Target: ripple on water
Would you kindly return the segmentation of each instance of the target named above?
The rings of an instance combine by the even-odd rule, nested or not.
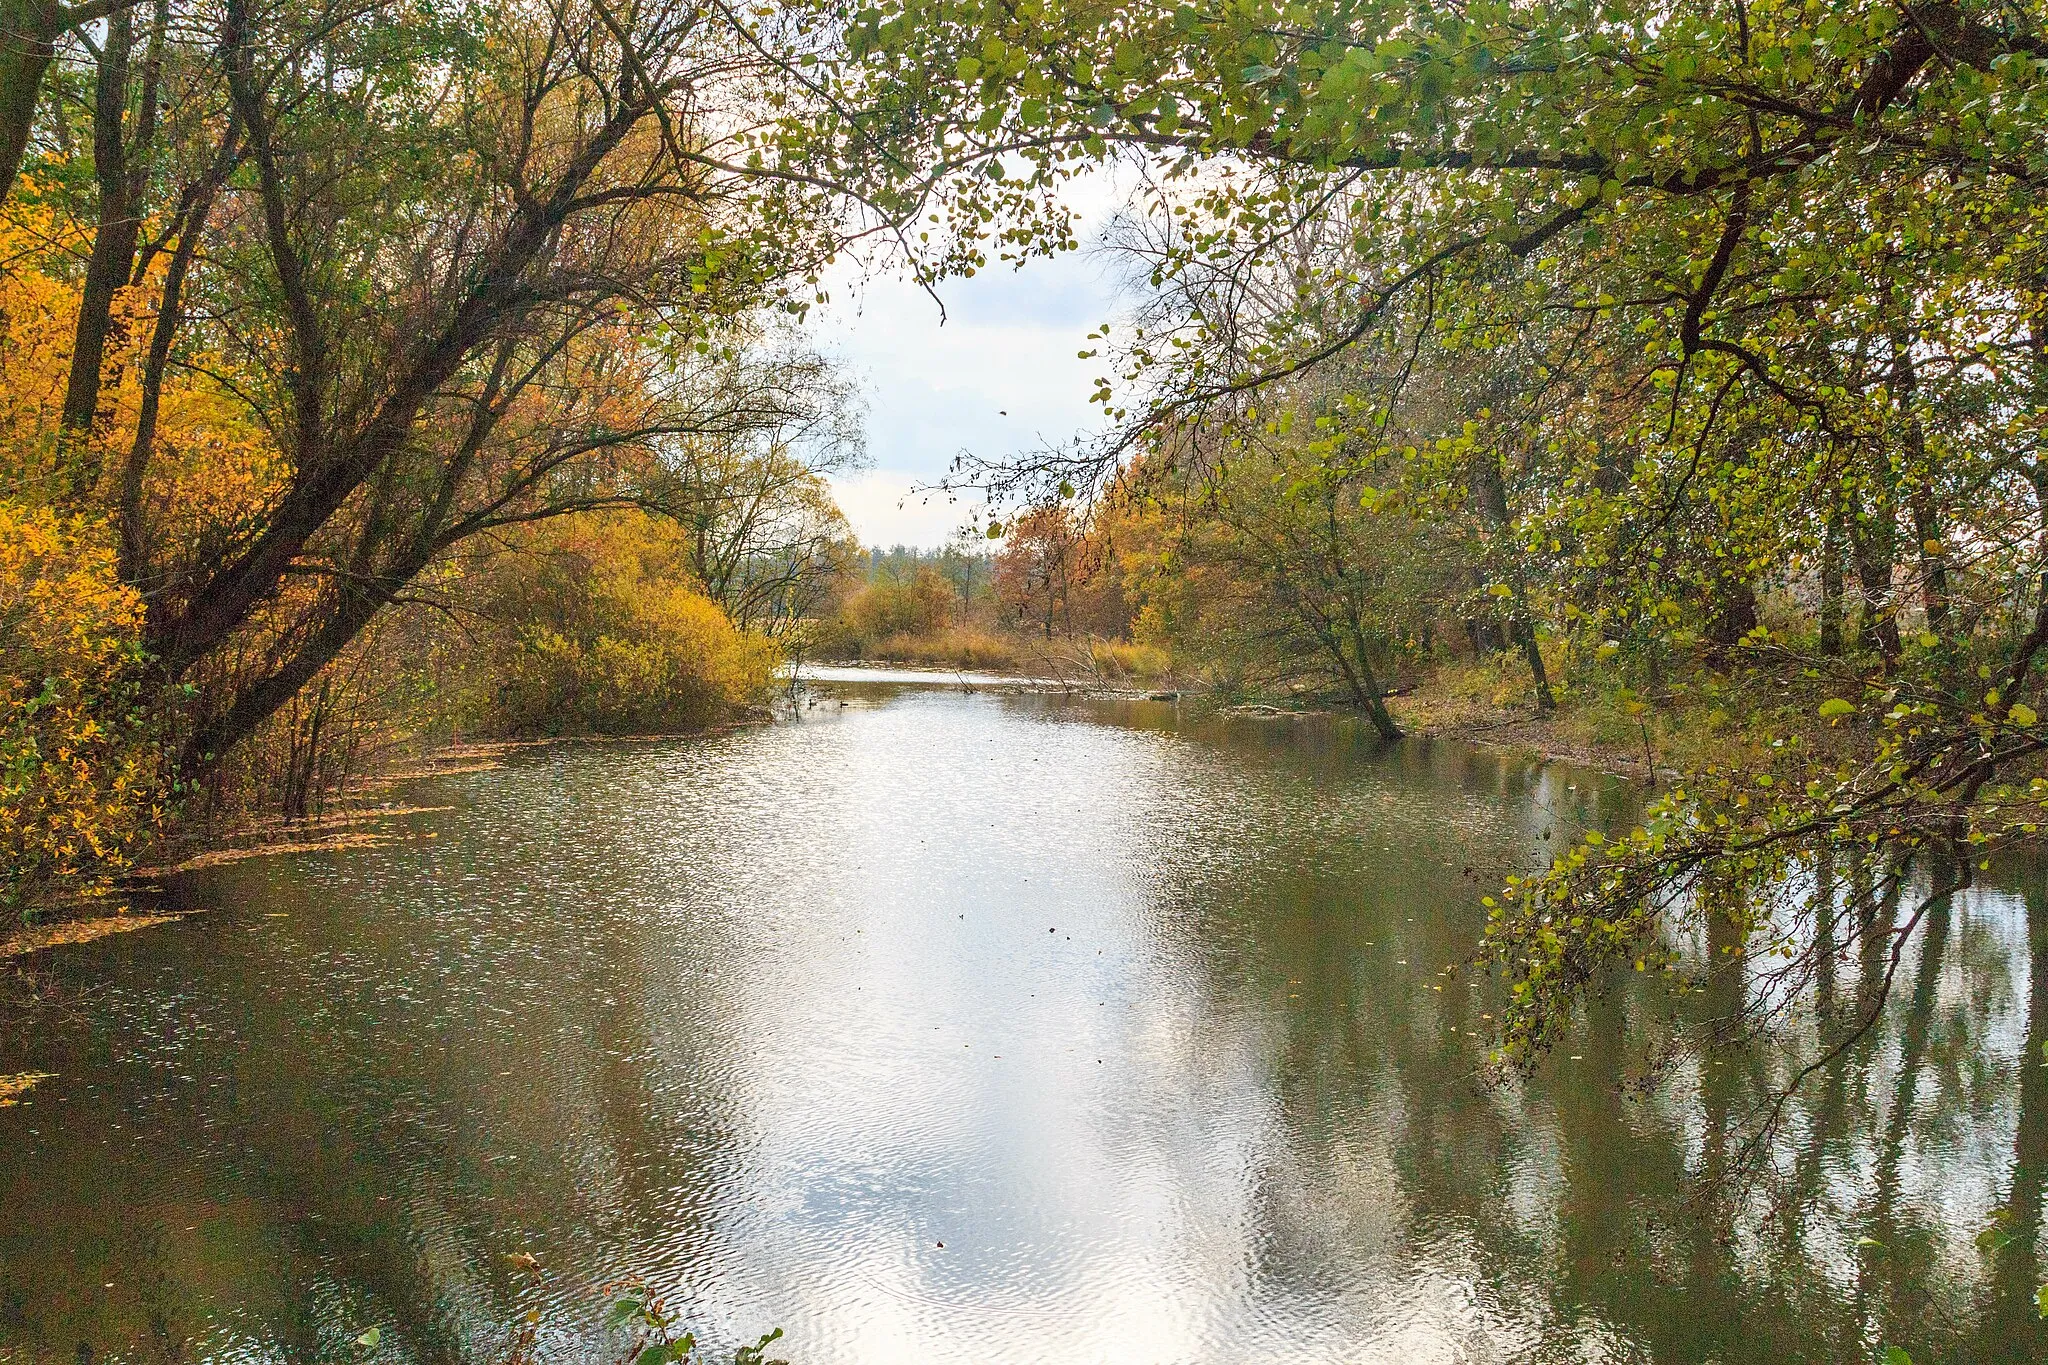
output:
[[[796,1362],[1452,1362],[1789,1358],[1857,1339],[1852,1231],[1876,1177],[1853,1117],[1821,1172],[1836,1234],[1826,1253],[1780,1252],[1769,1274],[1696,1250],[1665,1256],[1651,1229],[1671,1224],[1697,1098],[1624,1110],[1601,1086],[1568,1076],[1492,1092],[1474,1082],[1484,985],[1437,974],[1470,952],[1484,882],[1625,799],[1596,779],[1437,744],[1380,749],[1343,725],[1198,723],[1168,707],[903,690],[792,723],[660,746],[562,746],[428,784],[450,813],[407,817],[381,846],[212,868],[186,888],[215,911],[186,925],[76,950],[66,969],[105,988],[80,1017],[26,1046],[25,1062],[60,1075],[0,1118],[0,1348],[134,1350],[162,1322],[196,1359],[270,1361],[294,1355],[316,1303],[331,1355],[372,1322],[412,1359],[484,1359],[534,1294],[551,1309],[550,1356],[596,1352],[591,1287],[647,1276],[724,1342],[784,1324]],[[1983,1199],[1898,1198],[1938,1244],[1966,1248],[2012,1143],[2013,1105],[1993,1101],[1906,1135],[1921,1167],[1957,1159]],[[1951,991],[1959,1028],[2022,1044],[2025,919],[1987,892]],[[1980,1287],[1960,1254],[1906,1286],[1965,1321]],[[536,1291],[504,1256],[537,1252],[551,1277]]]

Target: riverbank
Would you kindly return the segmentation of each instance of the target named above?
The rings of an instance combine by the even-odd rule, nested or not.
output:
[[[1646,714],[1637,722],[1592,699],[1567,695],[1547,714],[1537,710],[1525,684],[1520,695],[1502,696],[1500,686],[1475,685],[1467,672],[1433,675],[1387,703],[1397,722],[1409,736],[1451,739],[1517,755],[1587,767],[1653,786],[1677,774],[1660,723]]]
[[[1678,772],[1654,749],[1601,740],[1588,717],[1566,706],[1545,716],[1529,705],[1473,703],[1443,694],[1416,692],[1388,698],[1388,707],[1406,739],[1445,739],[1527,758],[1593,769],[1636,782],[1653,784],[1673,778]],[[1244,717],[1279,719],[1354,717],[1360,714],[1356,707],[1319,700],[1284,704],[1253,702],[1218,707],[1218,713]]]
[[[1078,685],[1178,687],[1186,680],[1177,675],[1169,654],[1155,647],[1126,641],[1087,638],[1047,640],[1034,637],[952,628],[930,636],[893,635],[861,653],[834,649],[814,662],[831,667],[886,668],[1049,676]]]
[[[1407,736],[1456,740],[1527,757],[1564,762],[1651,784],[1674,778],[1694,757],[1706,762],[1708,748],[1725,749],[1732,741],[1722,717],[1670,704],[1631,710],[1629,700],[1560,687],[1558,708],[1546,714],[1535,709],[1526,678],[1514,676],[1519,666],[1492,662],[1443,664],[1418,676],[1387,699],[1390,711]],[[1167,668],[1146,676],[1108,675],[1079,668],[1049,675],[921,658],[820,660],[806,668],[877,675],[874,680],[1067,693],[1109,699],[1175,701],[1219,714],[1268,719],[1353,716],[1358,709],[1338,698],[1304,692],[1272,693],[1231,700]]]

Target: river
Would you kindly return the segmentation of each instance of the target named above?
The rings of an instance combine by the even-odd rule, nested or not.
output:
[[[2002,868],[1908,945],[1898,1011],[1796,1102],[1770,1193],[1697,1212],[1684,1178],[1726,1159],[1726,1134],[1779,1064],[1681,1067],[1644,1094],[1615,1084],[1622,1057],[1674,1006],[1657,982],[1627,983],[1525,1082],[1487,1083],[1480,1068],[1493,991],[1467,960],[1488,889],[1586,826],[1624,818],[1634,797],[1616,780],[1435,741],[1384,747],[1338,721],[1194,719],[1172,706],[840,679],[794,720],[692,740],[534,748],[495,768],[415,781],[374,845],[256,858],[187,875],[170,888],[191,919],[44,955],[41,1007],[9,1012],[0,1069],[54,1072],[0,1118],[0,1361],[491,1361],[528,1307],[541,1309],[544,1358],[602,1358],[599,1289],[645,1279],[717,1344],[785,1328],[777,1353],[800,1365],[928,1363],[1692,1362],[1865,1361],[1894,1344],[1927,1362],[2047,1359],[2033,1251],[1976,1245],[1999,1207],[2031,1226],[2048,1170],[2048,926],[2037,868]]]

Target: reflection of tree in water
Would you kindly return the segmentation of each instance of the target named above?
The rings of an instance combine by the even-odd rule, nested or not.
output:
[[[1905,1344],[1924,1360],[2031,1359],[2048,1344],[2034,1307],[2048,1151],[2048,898],[1981,892],[1931,903],[1915,931],[1893,1009],[1856,1045],[1802,1088],[1772,1146],[1761,1185],[1733,1180],[1756,1109],[1798,1061],[1761,1046],[1693,1058],[1649,1094],[1631,1099],[1616,1080],[1640,1065],[1667,1012],[1655,978],[1594,1002],[1559,1055],[1528,1082],[1489,1093],[1477,1075],[1490,998],[1484,982],[1432,974],[1468,955],[1475,924],[1446,913],[1442,867],[1362,858],[1351,868],[1334,845],[1234,867],[1235,889],[1210,917],[1255,914],[1212,960],[1213,991],[1244,1009],[1283,1000],[1266,1070],[1282,1120],[1253,1177],[1259,1274],[1313,1285],[1329,1261],[1301,1226],[1329,1228],[1324,1206],[1384,1205],[1340,1229],[1399,1280],[1442,1273],[1447,1240],[1484,1251],[1469,1260],[1482,1314],[1511,1327],[1541,1325],[1566,1359],[1574,1314],[1602,1319],[1661,1360],[1861,1359],[1880,1344]],[[1897,887],[1865,899],[1860,961],[1828,961],[1810,1004],[1821,1011],[1868,1008],[1881,982],[1883,928],[1901,913]],[[1718,935],[1704,945],[1710,966],[1677,1008],[1694,1022],[1738,1014],[1755,982],[1753,967]],[[2012,1243],[1987,1260],[1971,1244],[1983,1223],[1977,1188],[2009,1212]],[[1378,1147],[1396,1174],[1395,1188],[1376,1192],[1363,1150]],[[2025,1048],[2015,1066],[2010,1043],[2024,974]],[[2014,928],[2024,926],[2029,960],[2014,952]]]
[[[1469,958],[1494,868],[1538,856],[1578,822],[1625,813],[1625,793],[1535,767],[1417,743],[1367,761],[1351,735],[1291,724],[1238,734],[1220,757],[1218,784],[1163,819],[1159,951],[1200,966],[1192,1090],[1238,1105],[1235,1078],[1252,1077],[1243,1205],[1242,1305],[1350,1348],[1391,1314],[1415,1313],[1480,1359],[1579,1360],[1598,1342],[1653,1360],[1864,1359],[1878,1342],[1908,1346],[1921,1361],[2026,1359],[2044,1344],[2033,1314],[2048,1137],[2048,900],[2028,868],[2026,900],[1982,890],[1929,905],[1908,942],[1890,1012],[1798,1093],[1773,1146],[1770,1180],[1741,1199],[1695,1200],[1736,1164],[1754,1105],[1818,1049],[1821,1031],[1793,1017],[1760,1046],[1688,1059],[1643,1093],[1616,1083],[1689,1027],[1742,1010],[1762,977],[1718,937],[1690,945],[1700,990],[1678,996],[1654,973],[1598,999],[1534,1079],[1489,1088],[1479,1066],[1496,999],[1485,977],[1439,970]],[[333,1360],[371,1322],[410,1360],[485,1359],[535,1291],[503,1257],[530,1233],[591,1273],[648,1273],[688,1294],[734,1150],[749,1147],[745,1104],[708,1099],[706,1040],[748,1037],[744,983],[676,979],[678,961],[747,962],[717,914],[684,916],[683,940],[572,906],[468,903],[430,888],[518,886],[532,831],[501,810],[425,863],[356,859],[349,882],[304,870],[249,887],[251,903],[330,906],[294,922],[287,957],[229,923],[155,946],[157,977],[123,983],[140,994],[204,971],[250,984],[227,1003],[167,1005],[122,1027],[224,1039],[232,1085],[181,1093],[154,1072],[139,1092],[75,1090],[50,1166],[76,1185],[38,1191],[30,1223],[79,1226],[98,1259],[40,1270],[82,1288],[119,1281],[111,1306],[58,1315],[39,1292],[36,1323],[0,1322],[0,1340],[38,1361],[72,1361],[78,1340],[147,1360],[193,1359],[232,1342],[280,1360]],[[1854,863],[1815,871],[1862,921],[1843,954],[1820,953],[1808,1010],[1855,1019],[1874,1001],[1886,968],[1885,933],[1918,902]],[[549,875],[590,904],[657,904],[618,825],[635,797],[564,781],[584,831]],[[85,1138],[139,1115],[152,1121],[147,1164]],[[773,893],[774,862],[764,858],[724,889],[748,905]],[[2008,1209],[2012,1244],[1985,1255],[1971,1241],[1994,1206]],[[552,1320],[587,1322],[583,1285],[561,1284],[547,1300]],[[0,1292],[23,1271],[0,1227]],[[1249,1066],[1211,1066],[1208,1047],[1238,1048]],[[572,1325],[550,1344],[566,1352],[588,1342]],[[142,1209],[153,1233],[121,1226]]]
[[[2048,893],[2037,874],[2028,877],[2025,901],[2029,963],[2025,1042],[2018,1059],[2012,1164],[2003,1205],[2010,1215],[2012,1241],[1999,1254],[1982,1317],[1980,1356],[1990,1360],[2002,1342],[2028,1339],[2025,1334],[2042,1332],[2032,1295],[2048,1273],[2041,1240],[2048,1232],[2043,1221],[2044,1189],[2048,1189]]]

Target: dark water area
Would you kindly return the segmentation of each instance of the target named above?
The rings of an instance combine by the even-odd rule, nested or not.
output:
[[[1618,781],[1440,742],[1383,747],[1341,722],[1193,720],[1171,706],[841,683],[797,720],[693,741],[535,749],[494,770],[419,781],[376,847],[251,859],[187,876],[172,892],[203,915],[45,956],[57,1002],[0,1024],[0,1070],[56,1073],[0,1114],[0,1361],[491,1361],[528,1308],[542,1309],[545,1358],[605,1359],[598,1289],[643,1279],[725,1346],[779,1324],[795,1365],[901,1362],[1747,1362],[1872,1360],[1892,1344],[1927,1362],[2048,1359],[2032,1296],[2048,1269],[2033,1245],[2048,1166],[2048,905],[2036,867],[2006,867],[1928,919],[1904,951],[1897,1007],[1866,1040],[1801,1090],[1775,1148],[1770,1192],[1702,1210],[1686,1198],[1796,1051],[1678,1069],[1645,1093],[1616,1079],[1680,1001],[1654,976],[1624,982],[1527,1081],[1491,1085],[1480,1072],[1494,989],[1468,970],[1487,891],[1587,826],[1625,819],[1635,797]],[[1976,1241],[2000,1208],[2014,1241],[1994,1251]],[[1844,960],[1842,990],[1866,987],[1870,963]],[[537,1256],[539,1282],[506,1258]]]

